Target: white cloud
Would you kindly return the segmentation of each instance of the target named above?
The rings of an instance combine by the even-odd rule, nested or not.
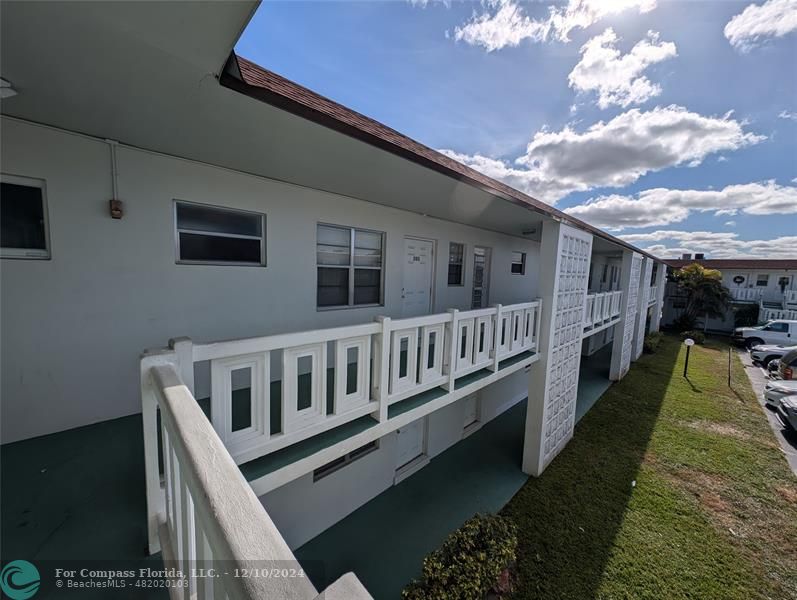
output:
[[[741,257],[764,258],[794,258],[797,245],[797,236],[784,236],[768,240],[740,240],[737,232],[711,232],[703,231],[693,232],[673,230],[660,230],[649,233],[625,235],[620,237],[629,243],[639,246],[650,253],[663,258],[679,257],[684,253],[705,253],[708,258],[734,258]],[[645,242],[658,242],[645,246]]]
[[[581,58],[568,77],[570,87],[580,92],[598,92],[598,106],[603,109],[615,104],[623,107],[644,102],[661,93],[661,87],[651,82],[643,73],[650,66],[677,55],[676,45],[671,42],[660,42],[658,33],[649,31],[646,39],[638,42],[625,56],[615,47],[619,39],[612,28],[607,28],[603,33],[594,37],[585,43],[580,50]]]
[[[733,220],[731,220],[726,222],[725,221],[724,225],[730,227],[735,227],[737,223]]]
[[[733,17],[726,25],[724,29],[725,36],[733,47],[743,52],[749,51],[767,38],[781,37],[797,29],[797,3],[793,0],[769,0],[760,5],[752,4],[746,7],[743,12]]]
[[[786,111],[788,110],[783,110],[778,114],[778,118],[782,119],[793,120],[797,120],[797,113]]]
[[[717,191],[679,190],[656,188],[643,191],[635,196],[611,195],[590,199],[586,203],[565,209],[565,212],[596,226],[616,230],[632,227],[644,227],[663,226],[683,221],[693,212],[712,212],[717,216],[725,215],[732,216],[739,212],[752,215],[797,214],[797,187],[779,185],[773,180],[765,182],[731,185]]]
[[[454,36],[457,41],[463,41],[469,44],[482,46],[489,52],[509,46],[516,46],[527,39],[537,43],[554,39],[563,42],[568,42],[570,32],[577,28],[584,29],[608,16],[634,8],[643,13],[653,10],[657,0],[569,0],[566,6],[549,6],[547,19],[531,19],[515,0],[487,0],[488,10],[480,15],[474,14],[466,24],[455,29]]]
[[[529,143],[525,153],[512,164],[480,155],[467,155],[448,150],[440,150],[446,155],[552,205],[572,191],[585,191],[598,187],[621,187],[632,183],[647,173],[682,164],[697,166],[708,155],[718,152],[732,150],[760,142],[764,137],[744,131],[742,123],[732,119],[730,113],[720,117],[706,117],[677,106],[655,108],[646,112],[632,109],[606,122],[600,121],[581,133],[568,126],[559,131],[538,131]]]

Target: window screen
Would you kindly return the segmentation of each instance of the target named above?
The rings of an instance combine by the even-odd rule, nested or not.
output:
[[[464,244],[451,242],[449,249],[448,282],[448,286],[460,286],[464,285]]]
[[[266,265],[265,247],[265,215],[251,212],[178,201],[175,204],[178,263],[208,264]]]
[[[756,286],[761,287],[766,287],[768,284],[769,279],[769,275],[767,274],[759,274],[758,276],[757,274]]]
[[[525,275],[526,253],[524,252],[512,252],[511,273]]]
[[[341,226],[318,224],[317,229],[317,306],[323,308],[382,304],[384,233]]]
[[[46,202],[43,181],[12,176],[3,175],[0,181],[0,244],[3,257],[45,259],[50,257],[48,239]]]

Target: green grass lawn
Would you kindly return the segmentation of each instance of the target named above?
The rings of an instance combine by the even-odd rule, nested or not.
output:
[[[797,599],[797,482],[780,451],[738,359],[734,354],[732,388],[727,387],[728,348],[724,343],[710,341],[691,350],[689,382],[682,377],[685,349],[677,338],[667,336],[655,355],[643,355],[622,382],[613,385],[577,426],[574,439],[539,479],[530,479],[502,511],[513,518],[519,526],[518,581],[515,598],[574,599],[603,598],[654,599]]]

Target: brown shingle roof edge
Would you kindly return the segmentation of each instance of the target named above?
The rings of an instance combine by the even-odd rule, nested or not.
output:
[[[675,268],[680,268],[690,264],[697,263],[708,268],[721,270],[724,269],[758,269],[781,270],[797,270],[797,258],[792,259],[665,259],[664,262],[669,266]]]
[[[489,177],[372,119],[318,94],[277,74],[233,53],[230,57],[220,79],[222,85],[251,97],[360,140],[480,189],[505,200],[589,232],[621,246],[658,260],[656,257],[626,242],[544,203],[505,184]]]

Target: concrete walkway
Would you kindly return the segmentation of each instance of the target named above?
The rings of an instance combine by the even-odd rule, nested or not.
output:
[[[476,432],[435,458],[421,471],[386,491],[294,552],[316,587],[321,589],[347,571],[354,571],[376,600],[396,600],[405,585],[419,575],[423,557],[439,546],[448,534],[477,512],[498,512],[529,479],[521,470],[521,463],[526,405],[523,401],[488,423]]]
[[[763,391],[769,379],[764,369],[754,364],[748,352],[742,349],[737,349],[737,353],[742,363],[760,404],[793,472],[797,476],[797,433],[783,428],[774,411],[766,406],[763,399]]]
[[[611,385],[609,378],[612,349],[611,343],[589,356],[582,356],[579,376],[575,422],[579,422]]]

